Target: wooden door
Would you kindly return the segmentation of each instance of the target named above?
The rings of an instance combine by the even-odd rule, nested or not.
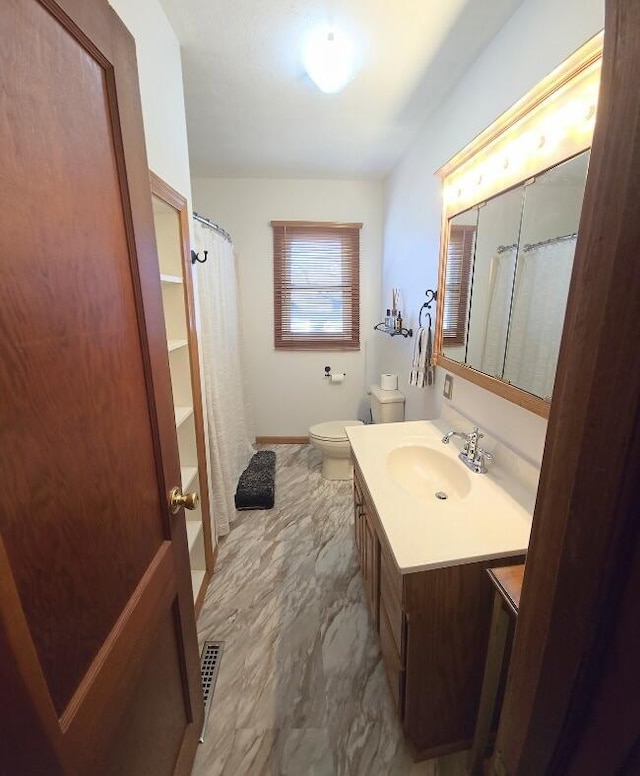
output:
[[[635,0],[606,0],[602,74],[597,116],[544,454],[509,673],[491,773],[516,776],[637,776],[640,772],[640,620],[637,613],[640,590],[640,362],[637,352],[640,299],[640,196],[640,91],[635,87],[640,71],[640,4]]]
[[[0,10],[0,348],[0,477],[4,494],[0,514],[0,774],[10,776],[69,774],[80,776],[188,774],[202,723],[197,644],[184,520],[168,512],[167,493],[180,477],[133,40],[105,0],[3,0]]]

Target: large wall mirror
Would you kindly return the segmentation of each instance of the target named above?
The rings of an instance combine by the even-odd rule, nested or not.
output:
[[[515,170],[504,187],[459,212],[455,203],[445,204],[439,288],[440,300],[435,363],[543,416],[547,416],[552,395],[588,168],[590,135],[580,136],[566,136],[563,149],[556,147],[551,157],[535,159],[528,157],[527,177],[518,183]],[[563,101],[561,108],[568,115],[567,103],[580,116],[591,119],[588,99],[583,110],[572,91],[570,102]],[[505,170],[509,165],[504,150],[494,151],[492,156],[502,155]],[[482,174],[466,172],[466,179],[481,180]],[[578,69],[578,77],[585,77],[585,66]],[[589,56],[594,57],[594,43],[590,41]]]
[[[585,152],[502,194],[449,220],[447,260],[445,270],[444,321],[442,352],[447,357],[547,401],[551,398],[587,172],[589,152]]]

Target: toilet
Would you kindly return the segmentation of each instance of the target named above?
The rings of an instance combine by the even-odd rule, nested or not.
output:
[[[318,423],[309,428],[309,443],[323,454],[322,475],[325,479],[334,480],[350,480],[353,475],[350,444],[345,429],[346,427],[363,425],[362,421],[356,420],[343,420]],[[371,398],[371,412],[373,423],[399,422],[404,420],[405,397],[399,390],[384,390],[378,386],[371,385],[368,392]]]
[[[322,475],[325,479],[334,480],[347,480],[352,478],[353,472],[350,444],[344,427],[364,425],[361,420],[345,420],[343,421],[331,421],[319,423],[310,427],[309,432],[309,443],[323,454]]]

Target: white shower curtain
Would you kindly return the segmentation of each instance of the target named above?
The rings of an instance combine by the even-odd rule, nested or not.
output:
[[[208,448],[212,487],[212,508],[216,537],[227,535],[236,514],[234,496],[239,476],[247,465],[253,453],[250,417],[245,395],[241,353],[242,349],[239,308],[239,299],[233,246],[213,229],[194,219],[194,233],[196,250],[203,258],[203,251],[209,251],[206,263],[198,263],[195,270],[201,323],[200,342],[202,357],[203,384],[208,426]]]
[[[490,287],[489,300],[481,361],[481,371],[486,374],[501,378],[503,371],[505,350],[511,302],[511,295],[515,265],[516,247],[511,247],[493,256],[490,263],[489,282]]]
[[[512,384],[542,398],[550,398],[552,393],[561,338],[567,297],[570,283],[576,242],[576,238],[544,245],[519,253],[504,375]]]

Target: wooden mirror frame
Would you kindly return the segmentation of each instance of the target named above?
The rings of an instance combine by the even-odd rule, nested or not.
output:
[[[436,172],[443,184],[443,201],[439,265],[438,299],[444,301],[449,219],[537,175],[590,148],[593,132],[593,124],[587,129],[568,130],[545,150],[545,122],[570,103],[584,86],[597,89],[602,58],[603,36],[602,32],[591,39],[524,97]],[[545,418],[549,416],[550,402],[497,378],[485,374],[471,367],[444,356],[442,343],[443,305],[441,301],[437,314],[434,364]],[[530,138],[541,139],[538,147],[534,145],[519,162],[511,165],[511,150],[526,137]]]

